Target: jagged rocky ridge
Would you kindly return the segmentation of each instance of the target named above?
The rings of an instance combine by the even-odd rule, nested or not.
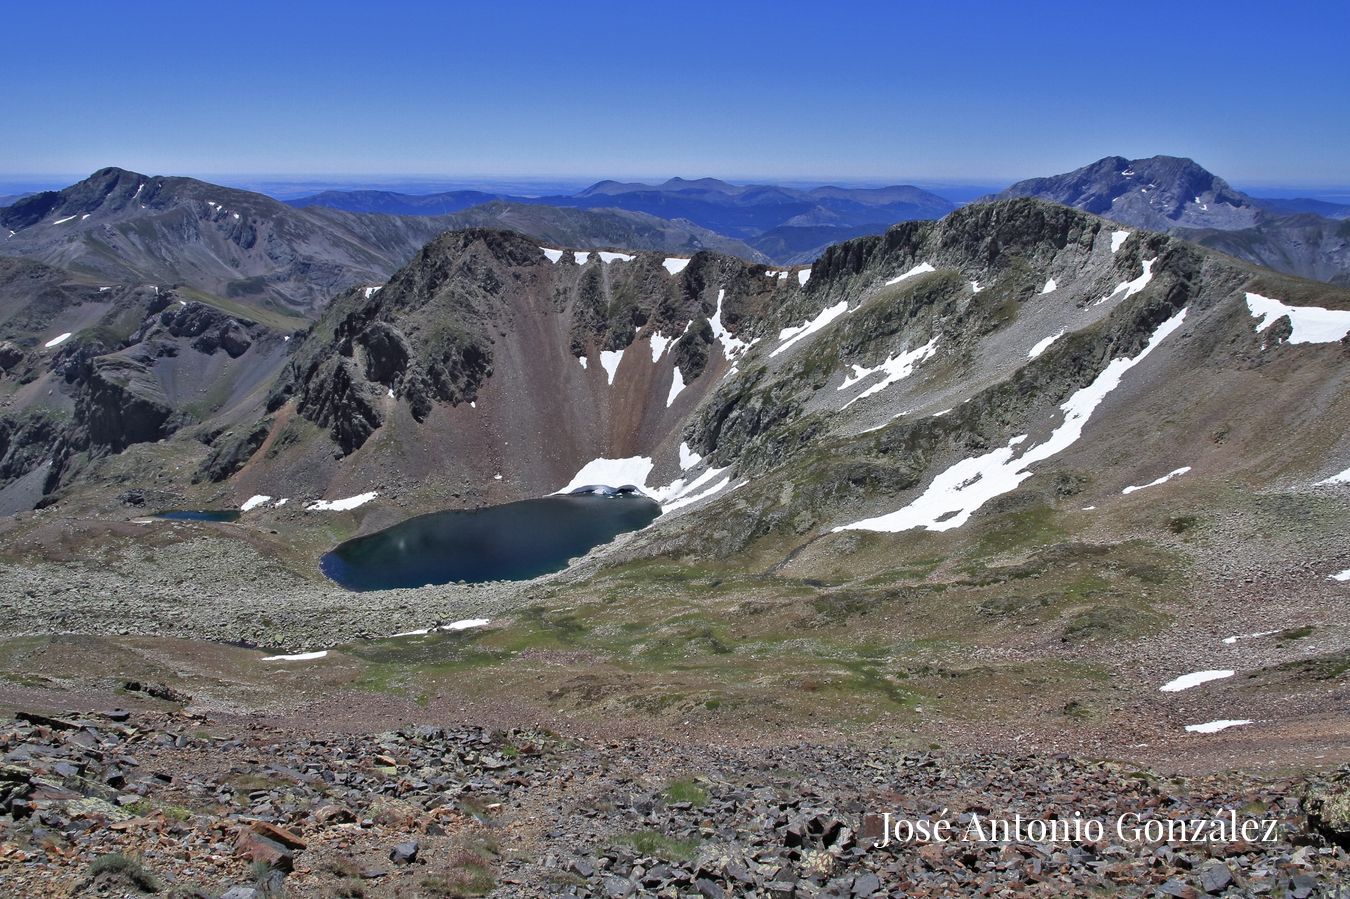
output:
[[[1258,451],[1221,460],[1264,482],[1283,472],[1326,475],[1345,468],[1343,436],[1328,430],[1324,411],[1343,385],[1342,347],[1291,345],[1287,319],[1259,332],[1247,292],[1297,306],[1350,309],[1344,291],[1266,273],[1162,234],[1124,229],[1075,209],[1024,199],[970,206],[939,222],[913,223],[831,247],[811,269],[783,270],[705,252],[686,257],[557,249],[514,234],[479,229],[448,234],[430,244],[384,286],[347,290],[312,329],[287,344],[284,365],[226,419],[203,418],[188,470],[240,503],[250,495],[343,497],[380,489],[420,497],[408,512],[521,498],[557,490],[586,472],[640,485],[672,505],[713,501],[686,522],[664,522],[632,541],[637,551],[737,551],[764,535],[814,542],[839,527],[905,507],[939,474],[962,460],[985,458],[1013,438],[1043,446],[1067,421],[1060,406],[1121,359],[1132,366],[1078,439],[1028,468],[1019,495],[1036,496],[1044,484],[1146,483],[1199,457],[1213,410],[1154,408],[1176,399],[1159,378],[1184,377],[1217,408],[1247,409],[1224,426]],[[1125,459],[1101,456],[1123,427],[1142,428],[1155,452]],[[1301,389],[1286,398],[1263,375],[1293,366]],[[1256,470],[1268,448],[1284,447],[1283,464]],[[960,511],[960,518],[1006,501],[997,493]],[[1162,341],[1159,330],[1185,309],[1184,328]],[[121,356],[108,375],[133,384]],[[1138,409],[1117,396],[1145,400]]]

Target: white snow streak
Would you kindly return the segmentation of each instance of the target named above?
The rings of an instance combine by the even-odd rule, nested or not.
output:
[[[369,299],[376,293],[382,289],[382,285],[378,286],[369,286],[364,289],[364,298]]]
[[[885,282],[885,286],[891,286],[910,278],[937,270],[929,263],[925,262],[919,264],[902,274]]]
[[[1026,434],[1014,437],[1004,446],[983,455],[962,460],[936,476],[923,494],[896,512],[838,527],[833,531],[862,530],[898,532],[916,528],[940,531],[961,527],[972,514],[992,498],[1010,492],[1033,474],[1029,466],[1060,453],[1078,440],[1096,408],[1120,383],[1125,373],[1145,359],[1163,340],[1181,326],[1186,316],[1184,309],[1158,327],[1147,346],[1135,358],[1114,358],[1090,385],[1076,391],[1061,407],[1065,418],[1043,443],[1026,449],[1020,457],[1014,457],[1015,450],[1029,438]]]
[[[71,221],[77,217],[73,215],[67,217],[61,218],[53,221],[52,224],[55,225],[59,225]]]
[[[675,275],[684,270],[691,261],[691,259],[670,257],[663,260],[663,266],[671,275]]]
[[[70,338],[72,336],[71,332],[65,332],[50,340],[44,344],[44,348],[52,348],[59,345]]]
[[[824,310],[814,318],[801,325],[782,329],[779,336],[780,341],[784,341],[779,347],[770,353],[770,358],[778,356],[802,340],[824,328],[833,321],[849,311],[848,302],[845,300]]]
[[[1336,485],[1334,484],[1350,483],[1350,468],[1337,474],[1332,476],[1322,481],[1316,482],[1315,486]]]
[[[1255,639],[1270,636],[1281,632],[1277,630],[1255,632],[1247,634],[1235,635],[1224,638],[1222,642],[1225,644],[1232,645],[1243,639]]]
[[[1094,305],[1099,305],[1114,298],[1124,290],[1124,295],[1121,299],[1127,299],[1131,296],[1142,291],[1152,278],[1152,267],[1157,262],[1156,258],[1142,261],[1143,273],[1133,280],[1119,283],[1112,292],[1098,300]]]
[[[1117,252],[1129,236],[1131,232],[1123,230],[1114,230],[1111,235],[1111,251],[1113,254]]]
[[[730,360],[735,359],[752,345],[753,341],[746,342],[733,336],[722,321],[722,308],[725,290],[719,289],[715,314],[714,318],[710,322],[714,337],[722,344],[724,356]]]
[[[246,512],[265,504],[271,501],[273,497],[266,495],[254,495],[244,502],[239,509],[243,512]]]
[[[686,442],[681,442],[679,449],[679,458],[681,470],[688,470],[699,464],[702,460],[702,456],[693,451]]]
[[[1061,329],[1060,331],[1037,342],[1028,353],[1028,358],[1033,359],[1038,357],[1056,341],[1065,334],[1065,330]]]
[[[1237,726],[1249,725],[1254,722],[1249,719],[1223,719],[1199,724],[1185,725],[1185,731],[1193,733],[1213,733]]]
[[[601,351],[601,364],[606,373],[608,384],[613,385],[616,373],[621,363],[624,353],[623,349],[615,351]]]
[[[328,654],[328,650],[322,650],[318,651],[286,655],[279,655],[264,657],[260,661],[305,661],[323,658]]]
[[[672,338],[666,337],[658,333],[653,333],[649,337],[653,363],[657,363],[665,352],[667,347],[679,338]]]
[[[1127,495],[1140,490],[1163,484],[1174,478],[1189,472],[1192,468],[1189,466],[1185,466],[1172,471],[1146,484],[1137,486],[1133,485],[1122,488],[1122,494]]]
[[[1231,677],[1236,673],[1232,670],[1203,670],[1179,676],[1163,685],[1159,688],[1161,692],[1180,692],[1211,681]]]
[[[563,254],[563,251],[558,249],[553,249],[541,246],[539,248],[544,254],[550,263],[555,263],[559,262]]]
[[[1049,278],[1043,288],[1041,292],[1042,295],[1048,294],[1054,292],[1057,288],[1057,284],[1055,278]]]
[[[678,395],[685,389],[686,385],[683,379],[682,372],[678,366],[674,366],[673,371],[672,382],[666,402],[666,407],[670,408]]]
[[[329,501],[323,500],[315,501],[306,507],[306,511],[344,511],[356,508],[374,499],[379,493],[373,491],[346,498]]]
[[[1339,582],[1345,582],[1350,581],[1350,568],[1329,576],[1329,579]]]
[[[602,262],[607,264],[616,261],[627,262],[637,258],[633,255],[615,252],[601,251],[597,254]]]
[[[1256,329],[1258,333],[1264,331],[1281,318],[1287,316],[1292,326],[1289,344],[1340,342],[1350,331],[1350,311],[1330,310],[1319,307],[1302,307],[1288,306],[1276,300],[1249,292],[1244,295],[1251,315],[1258,318]]]
[[[841,410],[864,398],[878,393],[908,377],[919,364],[936,354],[938,338],[934,337],[929,343],[911,350],[890,357],[874,368],[865,368],[856,364],[852,366],[853,374],[846,377],[837,390],[842,391],[875,374],[885,372],[884,378],[864,391],[844,405]]]

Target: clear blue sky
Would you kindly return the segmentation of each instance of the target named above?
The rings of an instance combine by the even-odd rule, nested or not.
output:
[[[1105,155],[1183,154],[1240,184],[1350,183],[1350,2],[1262,2],[835,2],[510,3],[342,2],[101,2],[13,0],[0,17],[5,27],[0,104],[0,174],[83,173],[111,164],[153,173],[228,174],[520,176],[683,176],[996,181],[1066,171]]]

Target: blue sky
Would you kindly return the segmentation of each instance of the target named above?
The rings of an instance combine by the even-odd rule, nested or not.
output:
[[[0,174],[83,173],[111,164],[153,173],[614,177],[704,176],[881,181],[958,180],[997,182],[1070,170],[1105,155],[1185,154],[1238,184],[1350,184],[1350,68],[1345,64],[1350,4],[1339,2],[905,2],[455,3],[57,2],[13,0],[0,15],[7,37],[0,67]]]

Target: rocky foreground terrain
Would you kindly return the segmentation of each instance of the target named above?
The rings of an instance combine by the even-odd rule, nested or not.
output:
[[[290,721],[239,718],[219,713],[141,709],[150,698],[169,708],[187,699],[162,684],[127,683],[136,709],[46,714],[21,710],[0,732],[0,892],[7,896],[423,896],[686,896],[837,897],[988,895],[1334,896],[1350,876],[1350,773],[1259,782],[1239,774],[1169,779],[1130,766],[1069,758],[807,742],[767,746],[582,739],[537,729],[496,730],[457,724],[418,724],[383,733],[351,733]],[[982,822],[1012,818],[1069,821],[1077,814],[1106,822],[1101,838],[1037,842],[1029,827],[1021,840],[980,841]],[[1136,839],[1135,829],[1151,822],[1228,819],[1275,822],[1215,840]],[[893,821],[950,822],[950,838],[878,846],[887,812]]]

